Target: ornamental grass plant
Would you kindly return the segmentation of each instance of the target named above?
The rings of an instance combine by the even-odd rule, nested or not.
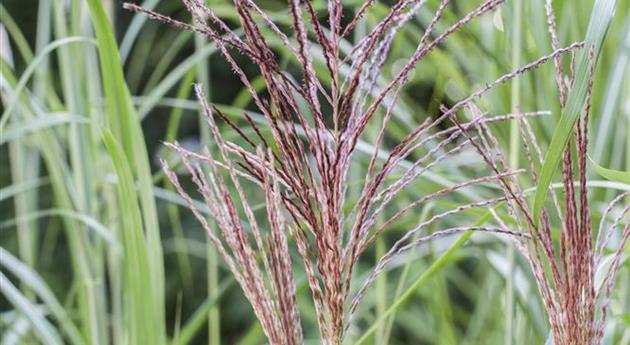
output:
[[[626,0],[397,0],[393,1],[247,0],[202,0],[122,2],[93,0],[37,1],[0,3],[0,167],[0,220],[0,344],[159,344],[220,344],[563,345],[630,345],[630,232],[629,119],[630,3]]]

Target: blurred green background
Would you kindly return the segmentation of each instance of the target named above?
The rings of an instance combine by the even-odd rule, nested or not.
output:
[[[144,344],[263,344],[264,336],[238,286],[207,243],[203,231],[162,176],[157,158],[170,158],[160,142],[177,140],[196,151],[211,143],[190,90],[193,81],[202,83],[211,101],[244,124],[238,109],[256,110],[246,92],[211,43],[188,32],[182,32],[125,11],[119,1],[75,0],[3,0],[1,5],[2,111],[0,146],[0,245],[1,249],[0,344],[124,344],[127,335],[136,331],[137,340],[151,334]],[[476,236],[450,256],[445,266],[415,290],[413,295],[369,341],[374,344],[430,344],[441,345],[544,344],[548,330],[546,317],[526,262],[512,251],[506,239]],[[401,139],[409,129],[438,112],[440,104],[450,105],[498,77],[551,51],[543,0],[509,0],[498,9],[463,28],[421,62],[404,91],[387,134],[389,146]],[[590,131],[590,155],[599,165],[618,170],[630,170],[630,0],[619,0],[605,41],[596,75]],[[490,114],[511,113],[516,106],[522,111],[551,110],[552,116],[532,122],[539,138],[546,144],[560,115],[552,64],[548,64],[484,96],[477,104]],[[350,343],[457,238],[447,238],[420,249],[399,262],[371,288],[348,337]],[[620,272],[608,323],[606,345],[630,345],[630,266],[626,263]],[[591,17],[592,0],[554,1],[562,47],[583,38]],[[397,37],[382,77],[386,81],[409,57],[439,1],[430,1]],[[399,207],[441,183],[461,180],[477,168],[472,156],[462,155],[458,161],[441,164],[432,170],[432,177],[420,179],[409,193],[395,200]],[[611,182],[593,172],[591,203],[596,218],[613,196],[630,186]],[[318,344],[314,315],[302,272],[297,270],[300,304],[308,344]],[[393,229],[361,260],[357,281],[366,276],[376,259],[405,230],[403,225]],[[142,4],[184,21],[191,20],[180,1],[147,0]],[[142,237],[142,228],[133,231],[137,246],[130,252],[145,264],[132,268],[122,230],[142,217],[146,238]],[[481,1],[453,0],[438,31],[478,5]],[[378,2],[357,29],[358,38],[385,14],[391,1]],[[284,1],[261,0],[260,4],[280,23],[290,25]],[[232,3],[222,0],[207,0],[221,17],[236,25]],[[420,209],[415,217],[430,217],[435,211],[463,201],[455,197]],[[241,61],[259,89],[265,88],[254,65]],[[278,46],[277,53],[285,67],[296,70],[289,52]],[[508,148],[510,140],[509,125],[498,126],[499,138]],[[140,313],[141,324],[129,323],[125,315],[130,309]],[[117,186],[140,181],[135,192],[125,194]],[[348,17],[362,3],[344,0]],[[100,129],[110,126],[111,140],[104,140]],[[366,166],[370,155],[360,155],[357,165]],[[314,0],[315,7],[323,14],[326,3]],[[225,136],[237,141],[236,136],[226,125]],[[354,177],[363,177],[359,166]]]

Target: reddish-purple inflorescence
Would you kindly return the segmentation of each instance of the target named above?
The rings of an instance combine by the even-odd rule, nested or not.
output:
[[[514,176],[522,171],[509,169],[494,158],[494,140],[487,127],[492,123],[508,120],[524,121],[528,117],[546,114],[539,112],[486,117],[474,107],[474,101],[492,89],[550,60],[582,47],[581,41],[562,49],[554,45],[554,52],[498,79],[413,129],[389,150],[384,150],[384,137],[400,94],[417,64],[456,31],[478,17],[497,8],[504,0],[487,0],[440,33],[434,32],[450,1],[442,0],[412,54],[402,68],[386,84],[379,81],[393,41],[400,29],[426,4],[426,0],[400,0],[344,57],[340,46],[375,2],[369,0],[348,20],[342,19],[343,7],[341,0],[328,1],[328,14],[323,22],[309,0],[289,0],[287,11],[291,17],[291,35],[252,0],[233,0],[242,34],[236,32],[201,0],[183,0],[194,24],[188,24],[128,3],[124,7],[175,27],[204,35],[212,41],[250,94],[264,121],[255,121],[252,115],[243,110],[243,116],[253,135],[248,134],[218,107],[208,103],[199,84],[195,89],[217,150],[198,153],[188,151],[175,142],[165,144],[179,154],[207,208],[203,211],[181,184],[177,175],[163,161],[163,169],[205,230],[247,297],[270,344],[303,344],[303,335],[296,295],[292,249],[297,251],[307,279],[317,317],[321,344],[336,345],[341,343],[354,312],[367,288],[392,259],[418,245],[436,238],[470,230],[508,235],[523,243],[534,236],[530,258],[548,308],[564,308],[570,302],[556,301],[541,269],[538,248],[553,251],[546,227],[540,233],[534,226],[529,233],[509,230],[500,220],[497,226],[453,227],[421,235],[429,226],[450,216],[474,208],[491,208],[500,202],[511,205],[512,215],[520,219],[527,209],[521,192],[516,189]],[[380,260],[366,280],[349,299],[352,277],[359,258],[380,235],[409,212],[443,195],[488,183],[499,184],[509,191],[503,196],[475,200],[435,215],[407,231]],[[393,198],[441,162],[457,153],[475,148],[488,164],[490,173],[450,185],[421,197],[393,213],[386,212]],[[347,201],[348,176],[357,146],[369,122],[376,120],[382,114],[363,185],[357,200]],[[567,233],[569,243],[562,253],[574,253],[573,244],[584,250],[589,217],[582,194],[579,209],[567,214],[572,221],[565,226],[580,229]],[[272,38],[281,43],[297,60],[301,73],[301,82],[282,68],[270,42]],[[258,186],[265,196],[266,219],[260,219],[249,202],[245,184]],[[242,57],[254,64],[265,83],[265,94],[258,92],[242,68]],[[242,145],[225,140],[215,119],[219,119],[241,137]],[[569,258],[576,269],[588,268],[592,258]],[[454,115],[463,110],[474,114],[469,122],[459,123]],[[586,129],[580,135],[580,163],[584,156]],[[578,273],[580,281],[589,279],[591,271]],[[452,121],[457,125],[439,130],[445,121]],[[206,216],[211,218],[219,231],[214,230]],[[316,70],[316,56],[323,68]],[[565,320],[552,320],[553,327]],[[571,297],[579,295],[578,291],[570,290]]]

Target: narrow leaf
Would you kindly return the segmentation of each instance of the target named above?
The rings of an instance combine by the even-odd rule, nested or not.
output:
[[[576,121],[584,108],[589,80],[589,51],[592,47],[596,57],[600,53],[603,41],[613,17],[616,4],[616,0],[597,0],[594,5],[585,40],[585,48],[580,52],[575,74],[576,78],[574,85],[569,93],[566,106],[555,129],[539,175],[540,176],[536,191],[533,208],[534,220],[538,221],[552,180],[561,158],[565,147],[568,142]]]
[[[589,157],[591,163],[598,174],[610,181],[624,183],[630,183],[630,171],[622,171],[611,169],[606,168],[599,165]]]

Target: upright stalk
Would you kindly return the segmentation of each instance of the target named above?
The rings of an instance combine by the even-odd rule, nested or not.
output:
[[[514,286],[515,252],[514,245],[508,242],[506,255],[508,260],[508,268],[506,284],[506,305],[505,344],[512,344],[514,339],[514,317],[515,309]],[[514,0],[512,11],[513,22],[512,29],[512,37],[511,62],[512,68],[518,68],[520,65],[521,43],[522,35],[521,31],[523,7],[522,0]],[[518,169],[520,148],[520,121],[512,121],[510,124],[510,141],[509,164],[512,169]],[[511,106],[510,112],[516,114],[520,113],[520,83],[519,78],[515,78],[512,82],[511,95]]]
[[[79,291],[79,295],[84,295],[86,299],[84,307],[86,326],[86,334],[90,344],[102,344],[107,343],[103,310],[104,295],[95,282],[102,281],[101,277],[97,277],[95,264],[97,256],[90,255],[95,249],[88,237],[84,226],[78,224],[79,231],[71,233],[67,232],[67,236],[73,238],[75,251],[82,251],[83,255],[75,252],[72,256],[83,257],[84,262],[80,264],[82,272],[76,281]],[[91,209],[90,200],[94,193],[93,183],[96,179],[90,180],[94,175],[88,162],[85,127],[74,123],[69,126],[68,141],[69,158],[72,175],[68,177],[72,184],[70,196],[77,211],[82,213],[89,214]],[[73,114],[87,114],[86,108],[80,101],[86,98],[81,87],[81,77],[83,73],[84,62],[82,50],[75,46],[65,46],[58,49],[59,65],[61,76],[62,100],[67,110]],[[73,0],[68,8],[57,2],[53,4],[54,19],[53,24],[54,33],[57,39],[80,34],[80,14],[83,3]]]

